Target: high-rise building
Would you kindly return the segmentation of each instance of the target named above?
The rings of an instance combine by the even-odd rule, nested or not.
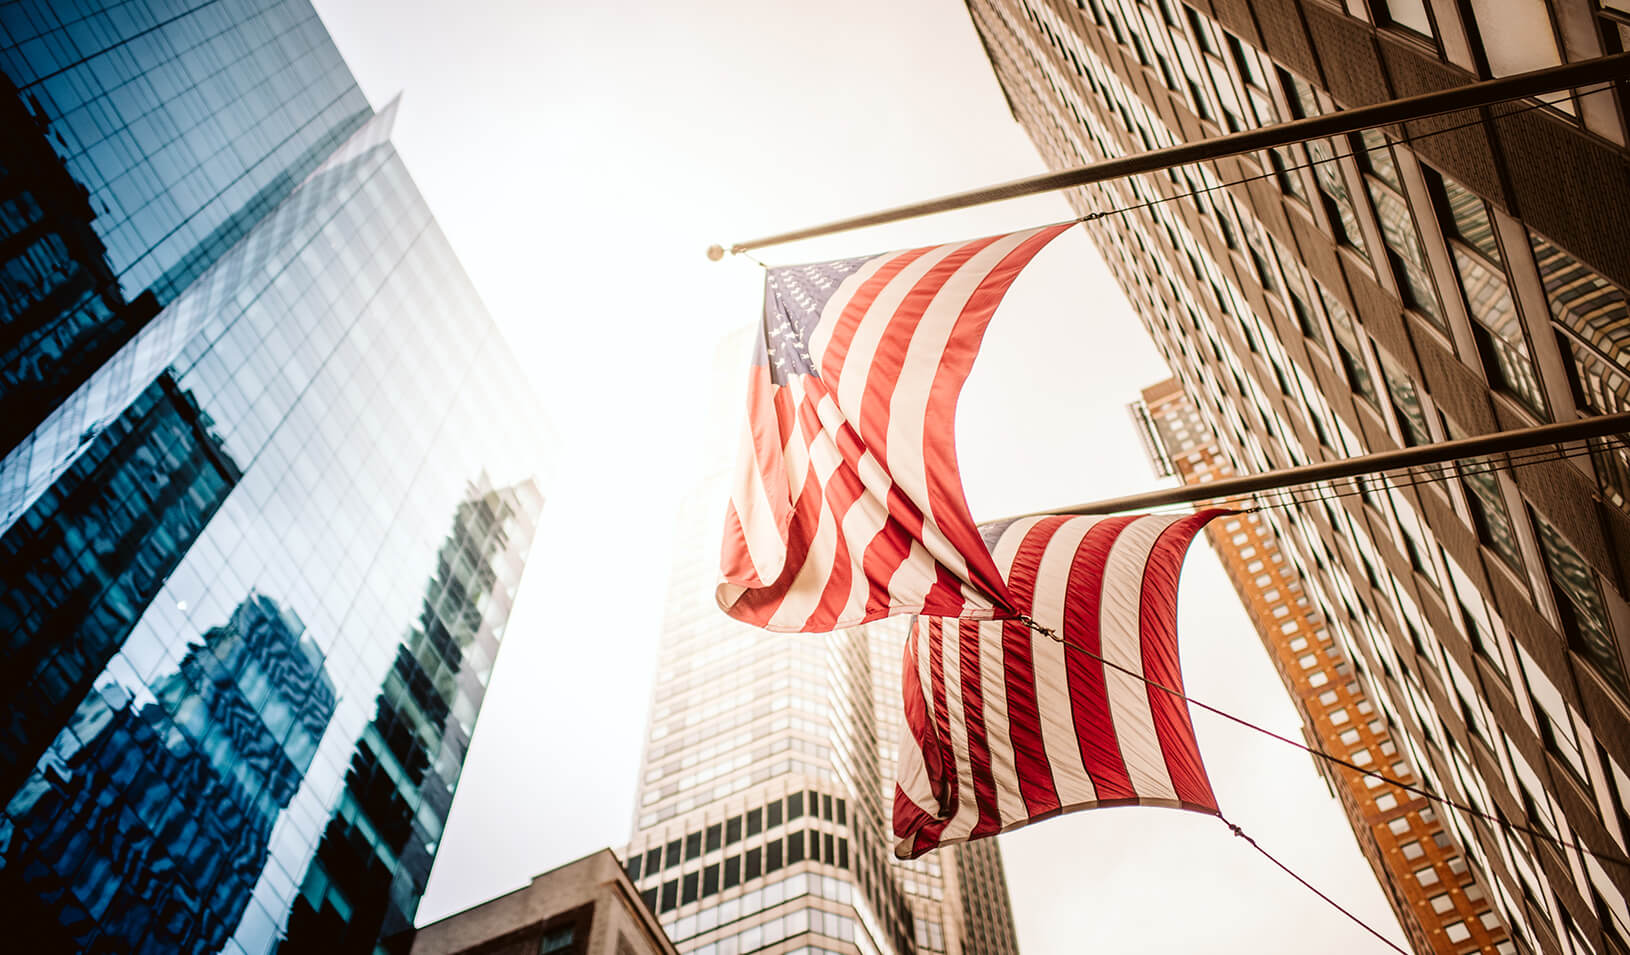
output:
[[[6,643],[0,698],[0,901],[10,931],[38,951],[373,951],[378,939],[411,926],[540,511],[538,414],[519,370],[389,140],[395,107],[370,109],[306,0],[62,4],[26,0],[0,6],[0,110],[7,127],[0,145],[0,624]]]
[[[1249,510],[1214,521],[1205,533],[1267,649],[1301,717],[1308,745],[1317,752],[1335,753],[1352,764],[1386,774],[1386,778],[1319,760],[1314,762],[1346,813],[1360,848],[1413,947],[1420,952],[1454,953],[1474,945],[1478,951],[1511,952],[1512,946],[1487,893],[1440,815],[1442,807],[1392,780],[1415,785],[1416,775],[1362,684],[1353,677],[1353,665],[1311,601],[1270,520]],[[1195,485],[1235,474],[1191,401],[1173,379],[1144,390],[1132,410],[1157,474]]]
[[[712,599],[727,475],[715,474],[684,501],[675,538],[678,555],[671,576],[631,840],[626,849],[627,871],[681,952],[711,955],[742,953],[930,953],[998,955],[1017,952],[1007,891],[995,840],[933,852],[907,863],[894,859],[891,825],[895,760],[905,733],[900,671],[908,618],[893,618],[830,635],[770,634],[726,617]],[[734,339],[720,348],[714,380],[735,384],[747,348]],[[732,388],[715,395],[712,422],[735,422],[740,395]],[[723,432],[708,436],[710,447],[727,447]]]
[[[1627,128],[1621,89],[1598,87],[1326,139],[1074,190],[1067,196],[1080,213],[1103,212],[1086,227],[1232,469],[1257,471],[1630,408],[1630,254]],[[1629,630],[1630,452],[1618,438],[1589,449],[1328,490],[1295,506],[1262,511],[1352,675],[1423,786],[1476,812],[1439,811],[1519,952],[1630,952],[1630,802],[1630,682],[1623,657]],[[1624,49],[1630,28],[1623,4],[1606,0],[1517,0],[1495,3],[1430,0],[1077,0],[970,0],[969,9],[1012,110],[1050,166],[1062,168]],[[1411,812],[1402,803],[1379,816],[1388,825]]]

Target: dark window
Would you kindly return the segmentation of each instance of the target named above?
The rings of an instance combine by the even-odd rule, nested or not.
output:
[[[687,861],[698,857],[702,851],[702,834],[699,832],[688,833],[685,839],[685,858]]]
[[[799,819],[803,815],[804,807],[804,795],[801,791],[788,796],[787,801],[787,820]]]
[[[739,841],[742,837],[742,817],[738,815],[730,818],[726,823],[725,834],[727,844],[733,844]]]
[[[680,840],[676,839],[667,844],[665,852],[664,868],[672,867],[678,865],[681,860],[681,844]]]
[[[783,854],[782,841],[778,839],[765,845],[765,869],[766,873],[778,871],[783,865]]]
[[[1603,679],[1623,696],[1630,697],[1630,689],[1593,572],[1578,552],[1551,526],[1536,515],[1535,520],[1541,549],[1565,635],[1571,649],[1583,656]]]
[[[709,896],[719,891],[719,873],[720,865],[712,864],[704,868],[702,875],[702,896]]]
[[[676,907],[678,903],[678,890],[679,884],[677,880],[670,880],[662,886],[661,911],[666,912]]]
[[[642,858],[640,855],[636,854],[628,860],[625,869],[631,881],[636,881],[640,878]]]
[[[733,888],[741,882],[741,856],[731,856],[724,861],[724,889]]]
[[[836,801],[836,821],[841,825],[847,825],[846,812],[846,801],[840,796]]]
[[[763,814],[761,809],[753,809],[747,813],[747,836],[755,835],[761,832],[763,828],[762,821]]]
[[[705,836],[705,851],[710,852],[721,848],[722,844],[722,826],[719,824],[715,824],[707,828]]]
[[[830,795],[824,795],[821,797],[822,803],[822,818],[827,821],[832,821],[834,811],[833,800]]]
[[[743,877],[747,880],[751,880],[760,876],[762,872],[762,849],[754,847],[745,853],[745,872]]]
[[[548,955],[548,953],[561,952],[570,948],[574,940],[574,926],[568,926],[547,931],[542,938],[539,950],[540,955]]]
[[[681,904],[688,904],[697,900],[699,896],[699,875],[696,871],[683,875]]]
[[[848,869],[849,861],[848,840],[842,836],[837,839],[837,865],[841,868]]]
[[[789,865],[802,861],[805,855],[805,832],[799,831],[790,834],[786,839],[787,849],[787,861]]]
[[[658,889],[653,887],[642,891],[641,897],[647,907],[654,912],[656,910],[658,899]]]
[[[662,866],[662,851],[660,847],[655,847],[648,850],[645,855],[644,868],[647,874],[652,874],[658,871]]]
[[[822,835],[824,847],[823,860],[828,864],[835,864],[835,838],[831,833],[826,833]]]
[[[768,805],[768,817],[767,826],[771,828],[782,824],[782,803],[778,800]]]

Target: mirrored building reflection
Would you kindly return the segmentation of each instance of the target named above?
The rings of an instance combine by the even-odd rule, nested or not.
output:
[[[19,1],[0,6],[0,350],[0,807],[0,911],[43,951],[375,951],[384,936],[412,923],[542,507],[542,416],[519,369],[389,139],[396,107],[370,108],[307,0],[156,0],[150,3]]]

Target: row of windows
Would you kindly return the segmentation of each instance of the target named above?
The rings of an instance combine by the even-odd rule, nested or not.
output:
[[[799,791],[750,810],[668,842],[665,847],[652,847],[643,854],[631,856],[627,864],[628,877],[635,880],[701,857],[706,853],[715,851],[804,816],[807,810],[812,817],[843,825],[849,824],[846,799],[812,791]]]
[[[849,847],[847,838],[811,828],[794,832],[721,860],[644,890],[642,896],[653,911],[664,913],[699,900],[808,859],[845,869],[849,867]]]

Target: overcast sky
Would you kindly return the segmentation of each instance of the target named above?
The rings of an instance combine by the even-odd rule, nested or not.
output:
[[[1043,164],[1009,113],[965,11],[957,2],[699,3],[549,3],[536,0],[317,0],[318,9],[373,103],[404,93],[395,139],[421,189],[533,380],[561,450],[539,534],[419,919],[423,923],[525,884],[534,874],[628,838],[677,499],[708,463],[700,445],[713,349],[723,335],[756,319],[763,272],[743,259],[708,263],[704,248],[1040,172]],[[994,320],[962,401],[957,434],[969,500],[979,520],[1143,490],[1156,485],[1123,407],[1167,372],[1082,234],[1057,240],[1019,281]],[[1387,949],[1259,857],[1211,817],[1158,809],[1119,809],[1069,815],[1000,838],[1025,955],[1084,951],[1227,952],[1383,951]],[[1402,938],[1336,804],[1305,754],[1200,712],[1194,718],[1223,811],[1289,866],[1393,937]],[[1186,566],[1179,620],[1190,695],[1294,737],[1300,730],[1276,675],[1206,545],[1198,543]],[[771,263],[843,257],[1009,230],[1069,217],[1061,199],[1035,198],[760,252]]]

